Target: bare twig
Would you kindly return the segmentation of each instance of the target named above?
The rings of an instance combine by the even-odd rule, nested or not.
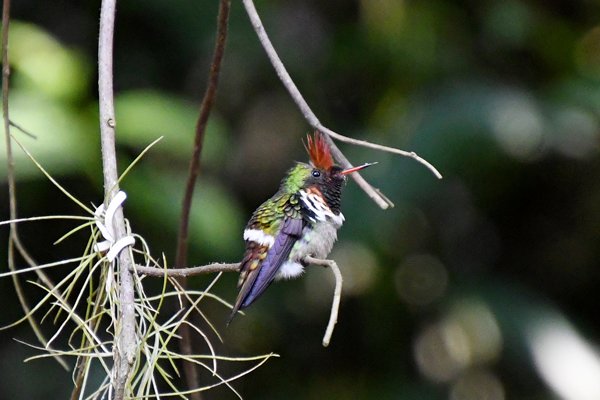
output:
[[[227,35],[230,6],[230,0],[220,0],[219,8],[216,40],[206,90],[200,108],[199,116],[196,126],[193,152],[190,161],[187,182],[182,204],[182,211],[179,228],[175,261],[176,265],[187,265],[188,240],[189,236],[189,220],[193,196],[196,183],[200,170],[200,160],[208,119],[215,100]],[[181,338],[180,347],[182,354],[192,354],[192,347],[190,329],[189,325],[183,323],[180,328]],[[184,370],[189,390],[198,387],[199,383],[196,369],[194,363],[184,363]],[[180,285],[185,289],[187,285],[185,275],[180,275]],[[192,400],[198,400],[202,397],[198,391],[192,394]]]
[[[10,125],[18,130],[24,134],[28,136],[33,139],[37,139],[37,136],[32,133],[28,131],[24,128],[18,124],[14,122],[9,120]]]
[[[333,131],[321,124],[321,123],[301,94],[285,67],[272,44],[266,32],[252,0],[243,0],[244,6],[261,43],[267,54],[278,76],[307,121],[313,128],[325,133],[331,137],[345,142],[389,152],[412,158],[424,165],[433,172],[436,177],[441,178],[440,172],[428,162],[415,153],[370,143],[349,138]],[[359,173],[353,173],[352,177],[365,193],[370,197],[383,209],[394,205],[390,201],[361,177]],[[344,168],[349,168],[351,164],[331,139],[327,141],[335,158]]]
[[[330,315],[330,317],[322,343],[324,347],[327,347],[330,343],[334,328],[337,322],[339,308],[341,297],[343,279],[339,268],[334,260],[324,259],[318,259],[311,257],[306,257],[305,260],[309,264],[329,267],[334,275],[335,279],[335,286],[334,293]]]
[[[369,142],[348,137],[335,132],[321,125],[321,126],[315,128],[340,141],[355,145],[400,155],[414,159],[428,168],[438,179],[442,179],[441,173],[431,164],[426,160],[417,155],[415,152],[410,152]]]
[[[115,122],[113,88],[113,41],[116,0],[102,0],[101,6],[98,57],[98,68],[99,112],[103,168],[105,197],[105,204],[109,203],[118,190],[118,178],[115,143]],[[130,251],[126,250],[119,253],[119,266],[120,284],[119,291],[120,313],[118,319],[120,326],[114,327],[116,336],[113,353],[114,361],[112,382],[116,400],[123,400],[127,384],[136,352],[136,326],[134,302],[134,284],[130,270],[133,263]],[[126,228],[122,209],[120,206],[114,215],[116,240],[120,239],[126,235]]]
[[[239,272],[240,263],[215,263],[207,265],[185,268],[168,268],[146,267],[137,265],[130,270],[144,275],[156,277],[164,277],[165,275],[169,277],[186,277],[204,274],[223,272]]]

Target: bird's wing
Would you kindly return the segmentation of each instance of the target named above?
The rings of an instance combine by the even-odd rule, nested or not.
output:
[[[263,293],[274,279],[277,272],[281,266],[287,259],[293,246],[301,235],[304,224],[302,218],[295,218],[291,216],[286,216],[283,221],[280,228],[271,245],[249,241],[247,247],[246,253],[242,263],[241,288],[231,315],[230,321],[238,310],[247,307]]]

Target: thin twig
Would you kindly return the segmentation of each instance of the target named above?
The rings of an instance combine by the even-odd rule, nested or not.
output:
[[[318,259],[311,257],[306,257],[304,262],[314,265],[329,267],[335,278],[335,286],[329,321],[322,342],[323,346],[327,348],[330,343],[334,328],[337,322],[339,308],[341,297],[343,278],[339,268],[334,260],[324,259]]]
[[[28,131],[24,128],[18,124],[14,122],[9,120],[9,124],[24,134],[30,137],[30,138],[37,139],[37,136],[32,133]]]
[[[425,166],[439,179],[443,178],[440,172],[431,164],[426,160],[417,155],[415,152],[410,152],[395,148],[381,145],[348,137],[335,132],[321,125],[315,128],[340,141],[355,145],[400,155],[406,157],[412,158]]]
[[[321,124],[321,123],[304,98],[290,76],[272,44],[266,32],[252,0],[243,0],[243,4],[260,41],[277,74],[281,81],[300,110],[306,120],[313,128],[341,141],[389,152],[412,158],[424,165],[433,172],[436,177],[441,178],[441,174],[428,162],[414,153],[375,144],[363,141],[358,141],[347,137],[333,131]],[[393,206],[391,202],[357,173],[353,173],[352,176],[361,189],[383,209]],[[335,158],[344,168],[349,168],[351,164],[331,139],[327,141]]]
[[[105,196],[105,204],[109,203],[118,191],[118,178],[115,143],[115,121],[113,87],[113,42],[116,0],[102,0],[101,6],[100,19],[98,58],[98,65],[99,115]],[[114,350],[113,385],[116,400],[124,399],[127,384],[136,352],[136,328],[134,296],[134,283],[130,268],[133,264],[130,251],[126,249],[118,254],[120,282],[119,292],[120,312],[118,319],[120,326],[114,326],[116,336]],[[126,235],[126,229],[122,207],[116,210],[114,222],[116,236],[115,240],[119,240]]]
[[[207,265],[185,268],[168,268],[146,267],[137,265],[130,270],[136,272],[139,274],[156,277],[164,277],[165,275],[169,277],[186,277],[204,274],[223,272],[239,272],[240,264],[238,263],[215,263]]]
[[[208,119],[214,103],[218,86],[220,72],[227,35],[230,6],[230,0],[220,0],[217,21],[217,31],[215,45],[206,90],[200,108],[199,116],[196,125],[193,152],[190,161],[187,182],[182,204],[182,211],[178,235],[175,261],[176,265],[183,265],[187,264],[190,213],[195,186],[200,170],[200,160]],[[192,347],[190,327],[186,324],[182,324],[180,328],[181,341],[180,348],[182,354],[192,354]],[[193,363],[184,363],[184,368],[188,389],[199,387],[197,371]],[[179,278],[181,286],[185,289],[188,285],[184,274]],[[191,400],[200,400],[202,395],[198,392],[194,392]]]

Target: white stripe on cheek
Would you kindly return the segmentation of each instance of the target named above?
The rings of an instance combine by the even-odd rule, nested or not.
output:
[[[274,244],[274,237],[271,235],[265,233],[261,230],[257,229],[245,229],[243,236],[244,240],[248,241],[252,241],[257,243],[261,245],[266,245],[270,247]]]
[[[301,190],[300,193],[302,202],[309,210],[315,214],[315,220],[325,221],[325,216],[328,210],[326,210],[325,206],[316,195],[310,194],[303,190]]]
[[[344,217],[342,213],[335,215],[323,200],[320,196],[301,190],[300,193],[302,202],[309,210],[315,214],[315,218],[311,218],[314,222],[319,221],[326,221],[328,218],[335,223],[338,227],[342,225],[344,221]]]

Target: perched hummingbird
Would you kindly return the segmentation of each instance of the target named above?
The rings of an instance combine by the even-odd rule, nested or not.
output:
[[[275,195],[258,207],[253,214],[244,231],[243,237],[246,243],[246,249],[241,264],[238,286],[240,290],[229,321],[234,317],[238,310],[248,307],[264,292],[274,279],[294,278],[302,274],[305,266],[304,257],[309,256],[321,259],[326,258],[337,238],[337,231],[345,220],[340,210],[341,193],[348,174],[365,168],[373,164],[366,164],[345,170],[334,164],[329,147],[320,133],[315,132],[314,138],[308,135],[306,148],[310,158],[310,164],[298,162],[288,172]]]

